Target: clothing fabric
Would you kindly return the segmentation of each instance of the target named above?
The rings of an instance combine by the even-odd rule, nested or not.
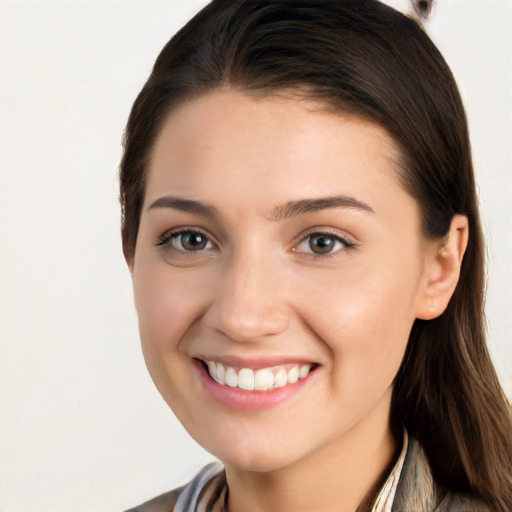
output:
[[[494,512],[476,498],[451,492],[439,486],[434,482],[429,464],[419,443],[405,433],[402,449],[398,459],[381,488],[369,512]],[[217,462],[208,465],[187,485],[164,494],[126,512],[226,512],[226,503],[228,490],[223,465]]]

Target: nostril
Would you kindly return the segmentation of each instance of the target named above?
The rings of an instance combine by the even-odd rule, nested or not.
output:
[[[413,7],[416,12],[421,18],[425,20],[429,19],[432,13],[434,0],[412,0]]]

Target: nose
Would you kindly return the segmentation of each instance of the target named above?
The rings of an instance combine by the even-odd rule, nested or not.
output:
[[[219,273],[215,296],[203,319],[208,327],[218,331],[232,340],[237,341],[256,341],[285,332],[289,328],[290,318],[290,311],[286,300],[283,279],[279,279],[277,269],[271,263],[256,256],[252,256],[233,261],[225,264],[224,268]]]

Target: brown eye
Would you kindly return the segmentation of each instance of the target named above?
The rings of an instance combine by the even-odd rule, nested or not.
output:
[[[311,251],[317,254],[326,254],[332,251],[335,246],[336,246],[337,238],[331,235],[323,234],[316,234],[309,237],[309,247]]]
[[[172,242],[174,247],[179,250],[192,251],[198,251],[203,250],[209,248],[210,241],[206,236],[199,232],[187,231],[183,232],[174,234]]]
[[[328,232],[317,231],[309,234],[303,238],[293,250],[295,253],[317,257],[329,257],[334,256],[340,253],[349,251],[355,247],[355,243],[348,239],[339,235]]]

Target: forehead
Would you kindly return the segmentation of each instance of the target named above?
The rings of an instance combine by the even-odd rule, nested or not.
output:
[[[276,203],[307,197],[348,194],[368,200],[379,195],[406,194],[399,182],[397,170],[400,154],[394,142],[384,129],[375,124],[357,117],[330,113],[317,102],[287,95],[274,95],[261,98],[253,98],[241,92],[230,90],[219,90],[208,95],[182,104],[167,119],[156,141],[149,167],[145,203],[151,202],[166,194],[204,200],[225,198],[227,194],[236,194],[241,200],[241,206],[251,206],[260,210],[272,208]]]

